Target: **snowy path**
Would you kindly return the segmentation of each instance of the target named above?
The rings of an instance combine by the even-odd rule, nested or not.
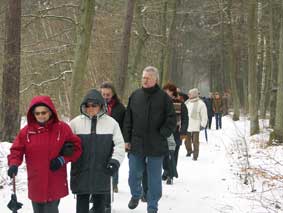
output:
[[[229,138],[233,137],[234,129],[230,118],[223,118],[223,125],[224,129],[220,130],[208,130],[209,143],[205,142],[204,133],[200,133],[200,153],[198,161],[194,161],[189,157],[185,156],[186,152],[183,144],[180,149],[178,169],[179,178],[174,180],[174,185],[169,185],[163,184],[163,196],[159,203],[159,213],[207,213],[222,212],[237,213],[260,212],[253,210],[253,203],[244,199],[240,199],[241,193],[234,193],[249,190],[249,186],[241,186],[238,179],[234,174],[230,164],[233,162],[227,151],[230,147],[231,141]],[[119,194],[115,194],[115,201],[113,205],[114,213],[146,213],[146,203],[140,202],[139,206],[133,210],[128,209],[127,205],[130,198],[129,188],[127,183],[128,173],[128,162],[126,158],[120,169]],[[31,213],[31,204],[27,197],[25,176],[25,172],[23,168],[18,176],[22,179],[21,188],[18,194],[18,200],[24,203],[24,208],[18,212]],[[67,197],[62,199],[60,203],[60,213],[75,213],[75,207],[76,201],[72,194]],[[0,213],[7,213],[11,212],[5,207],[10,198],[10,187],[5,186],[4,189],[0,189]],[[7,171],[1,171],[3,175]]]

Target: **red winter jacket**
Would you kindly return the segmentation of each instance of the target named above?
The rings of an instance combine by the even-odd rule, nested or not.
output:
[[[28,124],[22,129],[20,131],[13,143],[8,156],[8,166],[15,165],[19,166],[23,160],[24,154],[27,168],[28,184],[28,195],[31,200],[35,202],[49,202],[57,200],[67,195],[68,195],[68,188],[66,168],[66,164],[56,171],[51,171],[49,167],[51,160],[59,156],[59,153],[65,141],[73,142],[74,146],[74,154],[70,157],[64,157],[66,163],[71,161],[72,162],[76,161],[80,156],[82,151],[81,148],[81,143],[80,138],[73,134],[71,129],[66,123],[59,121],[55,108],[49,96],[36,96],[31,101],[27,115]],[[49,107],[54,114],[45,126],[41,126],[37,123],[32,111],[35,105],[43,103]]]

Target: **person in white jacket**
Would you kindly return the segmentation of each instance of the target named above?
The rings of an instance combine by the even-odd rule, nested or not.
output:
[[[194,88],[189,91],[188,96],[189,94],[189,98],[185,103],[185,104],[188,110],[189,123],[187,131],[188,133],[188,140],[186,140],[185,144],[187,152],[187,157],[191,156],[192,153],[193,155],[193,160],[197,160],[199,155],[199,133],[201,129],[206,127],[208,119],[207,114],[207,109],[205,104],[199,97],[199,92],[197,88]],[[193,148],[192,150],[192,146],[193,144]]]

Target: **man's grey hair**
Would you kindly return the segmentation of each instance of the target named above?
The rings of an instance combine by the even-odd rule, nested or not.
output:
[[[190,90],[189,89],[189,94],[191,97],[192,98],[200,97],[199,96],[199,92],[198,88],[194,88]]]
[[[159,72],[157,68],[153,66],[148,66],[144,68],[143,72],[149,72],[153,74],[156,78],[157,83],[159,83]]]

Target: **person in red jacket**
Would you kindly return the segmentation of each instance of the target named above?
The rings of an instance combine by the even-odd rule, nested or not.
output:
[[[70,127],[66,123],[59,121],[57,113],[53,104],[49,96],[35,96],[31,102],[27,114],[27,124],[19,133],[13,142],[8,157],[8,163],[9,167],[8,171],[8,175],[12,178],[17,175],[18,169],[23,160],[23,156],[25,156],[27,170],[28,186],[28,196],[32,203],[34,213],[57,213],[59,212],[58,208],[60,199],[68,194],[68,188],[66,168],[66,163],[76,161],[80,156],[82,151],[80,138],[73,133]]]

